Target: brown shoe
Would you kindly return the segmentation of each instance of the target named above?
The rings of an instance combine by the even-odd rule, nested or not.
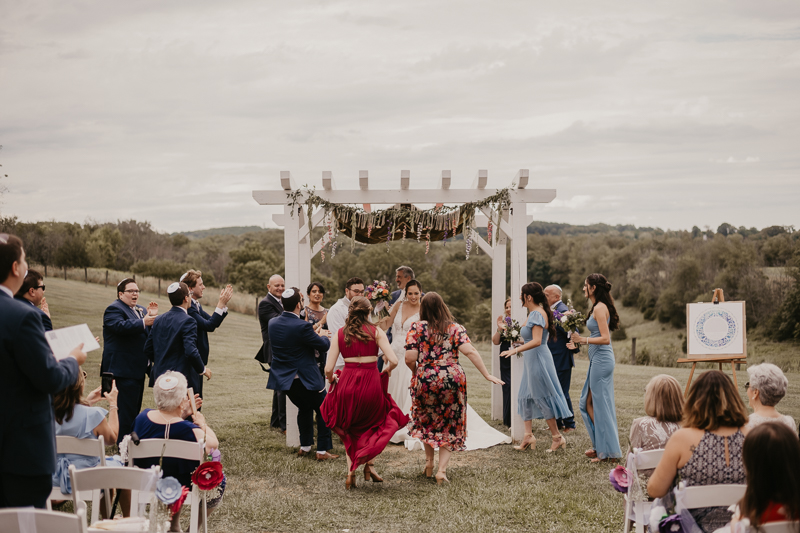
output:
[[[313,452],[307,452],[300,449],[297,454],[298,457],[303,457],[308,456],[308,455]]]
[[[319,461],[323,461],[335,459],[339,458],[339,455],[332,454],[328,452],[325,452],[321,454],[320,453],[316,453],[316,459]]]
[[[577,428],[565,428],[560,432],[563,434],[568,434],[573,432],[576,431]]]

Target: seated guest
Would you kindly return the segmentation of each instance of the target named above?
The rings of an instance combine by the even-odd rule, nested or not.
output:
[[[730,378],[720,371],[713,370],[703,373],[692,385],[684,405],[682,428],[673,433],[666,445],[663,457],[649,480],[647,488],[651,497],[663,497],[675,485],[677,475],[688,486],[724,484],[744,484],[745,478],[742,457],[742,448],[746,433],[747,413],[743,403]],[[731,512],[724,507],[692,509],[691,514],[704,532],[711,532],[727,524],[731,518]]]
[[[776,410],[775,406],[785,395],[788,385],[788,381],[780,368],[775,365],[767,363],[756,365],[748,367],[749,381],[745,386],[749,404],[754,412],[749,418],[747,426],[751,428],[768,421],[782,422],[793,431],[798,431],[794,419],[788,415],[782,415]]]
[[[634,448],[640,448],[645,451],[664,448],[671,435],[680,429],[680,422],[682,417],[684,404],[683,395],[678,381],[670,375],[662,374],[653,377],[648,383],[645,389],[644,404],[647,416],[635,419],[632,423],[629,437],[630,443],[628,455],[632,454]],[[648,479],[654,470],[644,470],[639,472]]]
[[[84,399],[85,372],[80,372],[76,383],[55,395],[53,399],[57,436],[69,436],[81,439],[96,439],[102,435],[105,443],[112,444],[116,442],[119,426],[117,400],[119,394],[114,382],[111,391],[101,396],[101,386],[94,390]],[[56,471],[53,476],[53,486],[60,487],[62,494],[71,494],[71,483],[69,473],[69,465],[75,465],[78,469],[94,467],[100,465],[100,458],[71,454],[58,454]],[[94,405],[104,399],[109,402],[109,411]],[[115,459],[107,459],[118,463],[113,466],[125,466]]]
[[[170,439],[197,442],[205,441],[205,451],[209,454],[220,445],[212,429],[207,426],[203,413],[198,412],[192,416],[194,423],[185,420],[191,413],[191,407],[187,395],[187,380],[180,372],[167,371],[156,379],[153,390],[156,409],[146,409],[138,415],[134,423],[134,431],[140,439]],[[191,488],[191,475],[200,462],[164,457],[162,464],[163,477],[175,477],[184,487]],[[134,465],[141,468],[149,468],[160,463],[160,457],[134,459]],[[172,518],[171,531],[180,531],[179,517],[180,513],[176,512]],[[214,509],[209,508],[209,513]]]
[[[45,331],[52,331],[53,327],[51,319],[44,295],[45,287],[43,280],[43,276],[38,272],[34,270],[29,270],[25,276],[22,287],[15,293],[15,298],[27,303],[32,306],[39,312]]]
[[[750,431],[744,442],[743,451],[743,459],[747,484],[744,496],[738,504],[738,514],[731,523],[731,531],[749,531],[771,522],[800,520],[800,441],[794,432],[781,423],[773,422],[759,425]],[[800,526],[796,525],[793,530],[799,530]]]

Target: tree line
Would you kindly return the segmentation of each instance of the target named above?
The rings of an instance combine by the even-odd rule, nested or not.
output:
[[[793,227],[773,226],[759,230],[722,224],[716,230],[666,231],[656,228],[599,224],[588,226],[535,222],[528,229],[528,281],[560,285],[577,306],[585,304],[580,290],[586,275],[600,271],[613,283],[612,294],[621,305],[638,308],[646,318],[684,328],[686,302],[708,300],[714,287],[723,287],[727,300],[746,300],[747,324],[777,340],[800,339],[800,235]],[[47,267],[106,268],[174,281],[189,268],[202,269],[207,286],[232,283],[240,291],[263,297],[271,274],[284,274],[282,230],[217,229],[188,235],[157,232],[149,223],[133,220],[101,223],[21,222],[12,217],[0,217],[0,230],[22,237],[30,260]],[[466,260],[463,237],[431,244],[428,254],[424,242],[410,236],[382,245],[364,246],[341,236],[335,255],[329,246],[324,259],[318,254],[312,261],[312,279],[326,285],[324,305],[328,307],[343,295],[344,282],[351,277],[393,282],[395,269],[402,264],[413,268],[425,291],[439,291],[456,317],[476,338],[488,338],[491,326],[491,260],[475,246]],[[324,230],[317,228],[314,235],[319,238]]]

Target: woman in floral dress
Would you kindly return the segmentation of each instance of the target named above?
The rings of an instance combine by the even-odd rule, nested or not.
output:
[[[420,439],[424,443],[426,457],[425,476],[432,477],[434,458],[434,448],[439,447],[439,467],[435,477],[438,484],[447,483],[446,470],[452,451],[465,450],[467,411],[467,389],[466,376],[458,360],[459,352],[467,357],[487,380],[495,384],[503,385],[501,380],[489,374],[478,352],[472,345],[463,326],[454,322],[452,315],[440,296],[434,292],[429,292],[421,299],[420,320],[412,325],[407,335],[405,360],[413,375],[410,387],[412,396],[411,419],[409,426],[412,437]]]

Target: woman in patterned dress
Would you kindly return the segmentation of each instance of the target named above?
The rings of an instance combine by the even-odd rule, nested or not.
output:
[[[666,445],[664,453],[647,486],[650,497],[663,497],[674,486],[677,475],[688,486],[723,484],[745,484],[742,450],[746,432],[747,412],[740,396],[730,378],[721,371],[712,370],[704,373],[693,383],[685,402],[682,428],[672,435]],[[693,517],[703,531],[710,532],[726,525],[731,519],[731,512],[725,507],[711,507],[690,510]]]
[[[437,293],[429,292],[421,299],[420,320],[412,325],[407,335],[405,360],[412,372],[411,388],[412,400],[410,431],[412,437],[420,439],[424,445],[426,457],[425,476],[432,477],[434,458],[434,448],[439,447],[439,466],[435,477],[438,484],[447,483],[446,470],[452,451],[465,450],[467,411],[467,389],[466,376],[458,360],[459,352],[467,357],[487,380],[495,384],[503,385],[501,380],[489,374],[479,354],[470,342],[465,329],[462,325],[455,323],[449,309]]]

